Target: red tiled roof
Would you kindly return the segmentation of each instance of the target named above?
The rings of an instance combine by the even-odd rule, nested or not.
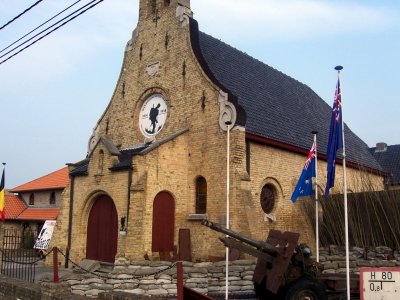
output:
[[[18,215],[20,215],[26,208],[25,204],[20,200],[18,196],[11,194],[7,194],[6,192],[5,197],[5,219],[16,219]]]
[[[59,213],[59,209],[57,208],[28,208],[22,212],[17,218],[19,220],[56,220]]]
[[[14,193],[18,193],[26,191],[48,190],[51,189],[62,189],[66,187],[69,182],[68,167],[65,167],[61,169],[39,178],[26,183],[14,188],[10,192]]]

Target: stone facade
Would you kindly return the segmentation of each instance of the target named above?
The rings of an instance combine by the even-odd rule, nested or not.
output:
[[[206,261],[210,255],[223,256],[225,249],[217,239],[219,235],[201,225],[192,215],[196,213],[196,180],[201,176],[207,181],[207,204],[206,215],[211,220],[224,223],[226,214],[227,133],[226,120],[234,123],[230,135],[230,225],[233,230],[242,232],[257,239],[265,240],[269,229],[297,231],[301,228],[301,241],[313,245],[313,234],[298,204],[293,205],[290,199],[306,156],[246,139],[245,127],[236,124],[237,111],[224,90],[208,77],[192,48],[189,20],[192,14],[188,1],[155,1],[141,0],[138,25],[127,45],[120,76],[110,103],[96,125],[89,144],[86,172],[72,177],[71,182],[64,192],[61,210],[53,236],[52,244],[64,249],[69,248],[70,258],[76,262],[86,257],[88,217],[98,196],[107,194],[113,201],[119,218],[126,217],[124,235],[119,234],[116,257],[139,260],[146,256],[150,259],[158,259],[158,253],[152,252],[153,226],[153,202],[160,192],[168,192],[174,198],[174,244],[178,246],[178,233],[181,228],[190,228],[193,261]],[[145,137],[139,127],[139,117],[145,101],[154,94],[163,95],[168,109],[167,119],[156,136]],[[260,193],[264,185],[270,185],[274,192],[275,204],[269,219],[260,206]],[[115,168],[121,161],[121,153],[130,151],[142,145],[147,145],[147,149],[130,158],[131,168]],[[357,183],[360,171],[349,168],[349,189],[356,192],[360,187]],[[319,165],[319,179],[321,183],[325,181],[326,164],[322,161]],[[381,176],[368,174],[376,188],[382,188]],[[341,168],[337,168],[336,187],[342,183]],[[79,165],[71,166],[71,171],[79,169]]]

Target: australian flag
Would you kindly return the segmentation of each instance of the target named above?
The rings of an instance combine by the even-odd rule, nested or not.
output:
[[[312,177],[316,177],[315,164],[316,145],[315,142],[314,142],[312,147],[308,155],[307,160],[305,164],[299,180],[291,197],[292,202],[295,203],[298,197],[306,196],[310,196],[313,194],[312,185]]]
[[[336,154],[337,150],[343,148],[343,140],[342,117],[341,96],[340,79],[338,78],[337,86],[336,87],[331,119],[329,136],[327,152],[327,182],[325,192],[325,196],[329,195],[330,188],[334,186],[335,174]]]

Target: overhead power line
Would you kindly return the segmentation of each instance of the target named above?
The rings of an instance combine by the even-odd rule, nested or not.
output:
[[[43,23],[38,26],[23,36],[6,47],[1,50],[0,49],[0,53],[4,52],[6,50],[32,33],[43,26],[48,23],[52,20],[75,5],[82,0],[79,0],[77,1],[61,11],[57,14]]]
[[[1,56],[0,57],[1,58],[5,56],[20,47],[33,39],[42,33],[53,27],[57,24],[61,22],[72,15],[81,10],[82,11],[77,14],[64,22],[50,31],[43,35],[38,38],[31,43],[26,46],[8,57],[2,61],[1,60],[0,65],[4,63],[22,52],[39,41],[46,37],[52,33],[65,25],[76,18],[94,7],[104,1],[105,0],[100,0],[97,2],[97,0],[94,0],[89,3],[78,9],[64,18],[52,25],[48,27],[28,40],[15,47],[11,50]],[[91,5],[89,4],[96,2],[96,3]],[[87,8],[83,10],[82,10],[85,6]]]
[[[21,13],[5,24],[0,27],[0,31],[1,30],[13,22],[24,14],[37,5],[44,0],[38,0],[38,1],[26,9]]]

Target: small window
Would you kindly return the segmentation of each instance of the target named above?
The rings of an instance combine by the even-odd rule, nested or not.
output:
[[[104,151],[102,150],[99,151],[98,163],[98,167],[97,174],[101,174],[103,173],[104,157]]]
[[[250,145],[250,141],[246,140],[246,145],[245,143],[246,147],[246,170],[248,174],[249,176],[250,174],[250,166],[251,158],[250,156],[251,152]]]
[[[272,185],[266,184],[262,189],[260,197],[260,203],[263,210],[266,214],[267,214],[271,213],[274,208],[275,204],[275,191]]]
[[[29,205],[34,205],[34,199],[35,201],[34,197],[35,198],[33,193],[31,193],[29,199]]]
[[[152,0],[151,3],[151,9],[153,14],[157,13],[156,12],[157,6],[157,2],[156,0]]]
[[[170,0],[164,0],[164,5],[166,6],[170,6],[171,2]]]
[[[206,213],[207,199],[207,183],[205,179],[205,178],[201,176],[197,178],[196,183],[196,214],[204,214]]]
[[[51,192],[49,202],[50,205],[55,205],[56,203],[56,197],[55,192]]]

